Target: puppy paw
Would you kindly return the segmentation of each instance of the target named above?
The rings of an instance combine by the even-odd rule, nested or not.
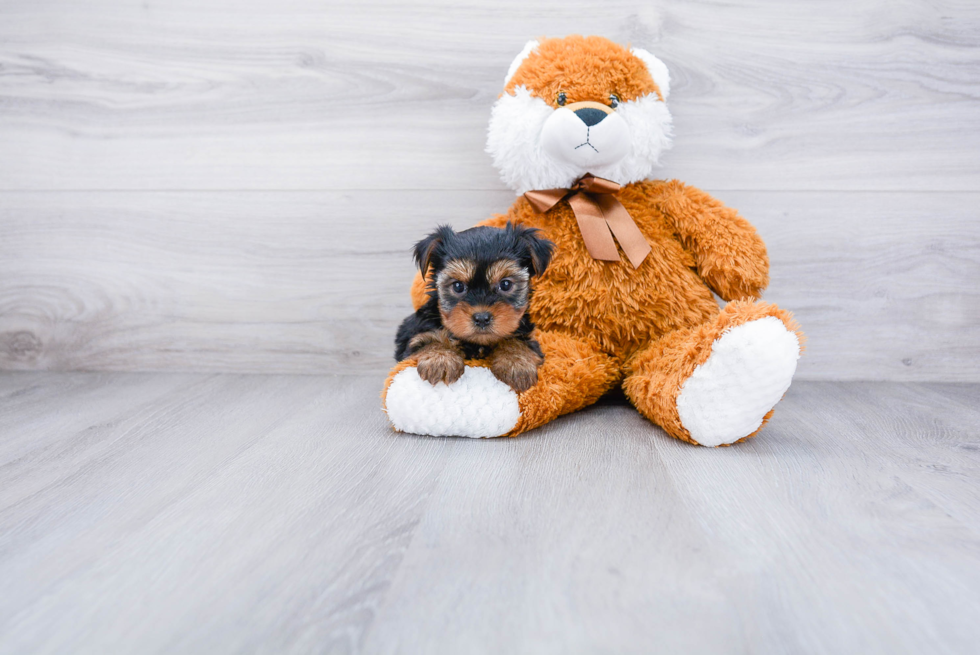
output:
[[[509,386],[515,391],[519,393],[527,390],[534,386],[537,381],[537,366],[511,365],[512,366],[495,365],[490,368],[495,377]]]
[[[418,356],[417,371],[420,377],[434,386],[440,382],[451,384],[459,379],[464,371],[464,360],[458,353],[448,350],[439,349],[420,352]]]
[[[495,377],[508,385],[515,391],[519,393],[531,388],[536,384],[538,376],[537,371],[543,361],[541,357],[524,343],[514,340],[500,345],[496,348],[490,362],[490,368]]]

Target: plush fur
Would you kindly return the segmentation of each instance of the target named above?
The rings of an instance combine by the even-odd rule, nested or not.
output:
[[[660,154],[671,146],[672,118],[662,98],[667,96],[648,71],[643,59],[660,64],[662,86],[668,89],[669,77],[662,62],[643,50],[629,51],[599,37],[569,37],[529,43],[527,52],[513,75],[509,75],[505,90],[493,108],[488,131],[487,149],[504,182],[520,194],[533,189],[565,188],[587,173],[625,185],[649,178],[659,164]],[[611,115],[590,130],[566,107],[581,102],[608,103],[611,95],[617,96],[619,104]],[[569,158],[557,156],[548,138],[557,132],[570,134]],[[592,157],[572,158],[571,153],[584,154],[587,149],[574,149],[589,137],[598,150]],[[558,106],[559,94],[564,94],[565,106]],[[614,159],[607,159],[606,154],[618,154]]]
[[[711,446],[731,444],[758,433],[792,378],[803,338],[789,312],[758,300],[769,281],[767,249],[752,226],[735,211],[698,189],[677,181],[647,180],[670,141],[670,115],[664,102],[670,92],[666,67],[648,52],[624,48],[596,36],[533,41],[515,61],[491,117],[487,148],[506,183],[519,194],[532,189],[566,188],[587,172],[624,185],[616,195],[653,249],[638,269],[626,262],[596,261],[589,256],[570,205],[564,200],[542,215],[520,196],[506,214],[496,216],[481,224],[500,227],[508,223],[535,228],[556,245],[549,271],[538,280],[528,313],[538,328],[536,335],[546,357],[537,384],[518,396],[520,416],[508,435],[516,435],[586,406],[619,384],[640,412],[675,438]],[[573,153],[586,134],[599,150],[614,149],[616,138],[630,141],[618,160],[596,163]],[[425,283],[419,275],[411,292],[417,306],[425,299]],[[396,367],[387,385],[406,372]],[[729,303],[720,309],[712,291]],[[608,122],[611,128],[604,132],[590,129]],[[472,361],[467,366],[489,366],[488,362]]]

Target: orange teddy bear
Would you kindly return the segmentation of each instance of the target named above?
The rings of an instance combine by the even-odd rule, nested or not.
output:
[[[753,227],[733,210],[698,189],[676,181],[650,180],[661,153],[670,146],[671,118],[665,103],[670,90],[667,67],[647,51],[620,46],[600,37],[573,36],[529,42],[510,67],[503,92],[492,110],[487,149],[505,182],[519,194],[509,211],[480,224],[501,227],[509,222],[538,229],[557,246],[550,267],[538,281],[528,310],[545,357],[535,386],[519,394],[492,376],[485,361],[468,362],[463,377],[450,385],[422,381],[411,358],[398,363],[388,377],[382,398],[392,426],[401,431],[440,436],[514,436],[593,403],[620,384],[632,405],[672,436],[705,447],[730,444],[756,435],[790,385],[801,350],[802,336],[788,311],[758,300],[769,281],[767,249]],[[411,293],[416,308],[425,302],[425,281],[417,275]],[[729,303],[720,309],[711,291]]]

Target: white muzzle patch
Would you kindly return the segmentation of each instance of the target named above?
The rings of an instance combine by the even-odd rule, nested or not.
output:
[[[488,130],[487,149],[505,184],[520,194],[533,189],[567,188],[588,172],[623,185],[649,178],[657,165],[661,152],[670,146],[671,118],[666,106],[654,93],[620,104],[614,112],[590,126],[566,107],[556,109],[521,85],[512,94],[504,93],[494,105]]]
[[[554,159],[586,171],[615,164],[625,158],[630,151],[631,144],[629,127],[623,119],[615,113],[608,114],[598,122],[590,125],[572,110],[565,108],[558,108],[545,122],[541,131],[540,142],[542,150]]]

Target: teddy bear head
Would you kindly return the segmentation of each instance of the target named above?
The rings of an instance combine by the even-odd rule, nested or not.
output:
[[[567,188],[587,173],[625,185],[648,178],[659,163],[659,155],[671,145],[672,118],[665,104],[669,91],[669,75],[665,64],[644,49],[623,47],[601,37],[573,36],[529,41],[510,66],[502,94],[493,107],[488,132],[487,149],[506,184],[519,194],[536,189]]]

